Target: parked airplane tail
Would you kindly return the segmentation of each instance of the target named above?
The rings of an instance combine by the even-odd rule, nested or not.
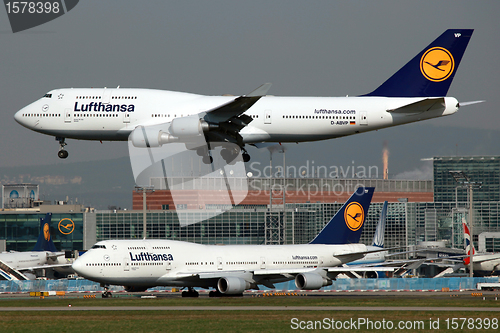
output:
[[[309,244],[344,244],[359,243],[361,234],[368,211],[374,191],[374,187],[359,187],[342,207],[322,230]]]
[[[383,207],[380,216],[379,221],[376,228],[375,234],[373,240],[372,246],[374,246],[382,248],[384,247],[384,237],[386,220],[388,203],[387,201],[384,201]]]
[[[40,219],[40,233],[36,244],[33,251],[43,251],[58,252],[52,240],[50,232],[50,225],[52,213],[47,213],[45,217]]]
[[[473,32],[473,29],[448,29],[440,36],[374,91],[363,96],[398,97],[444,97],[447,93]]]
[[[471,246],[471,235],[469,230],[465,222],[463,222],[464,236],[466,243],[466,255],[470,256]],[[469,265],[470,263],[470,257],[464,257],[464,263],[465,265]],[[474,256],[475,252],[474,246],[472,246],[472,247],[472,253]]]

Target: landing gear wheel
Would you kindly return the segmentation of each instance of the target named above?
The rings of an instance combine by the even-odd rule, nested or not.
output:
[[[193,298],[199,297],[199,293],[195,290],[193,288],[189,287],[187,291],[183,291],[182,293],[182,297],[195,297]]]
[[[58,151],[58,157],[62,159],[64,159],[68,157],[68,152],[66,150],[62,149]]]
[[[238,151],[236,151],[229,149],[223,149],[220,154],[221,154],[221,156],[227,164],[234,164],[235,162],[235,160],[238,155]]]
[[[208,155],[204,155],[206,156],[203,156],[202,160],[204,164],[212,164],[213,162],[213,157]]]
[[[62,159],[64,159],[68,157],[68,153],[64,148],[67,144],[66,145],[65,138],[63,137],[55,137],[55,140],[59,142],[60,146],[59,152],[58,153],[58,157]]]
[[[104,291],[102,295],[102,298],[110,298],[112,297],[112,293],[109,290],[109,286],[107,285],[105,286],[104,287]]]

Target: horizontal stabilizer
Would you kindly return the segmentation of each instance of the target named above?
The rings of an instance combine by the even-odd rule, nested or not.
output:
[[[411,114],[437,110],[444,110],[446,106],[444,98],[428,98],[423,100],[400,107],[395,109],[390,109],[386,112],[394,113]]]
[[[484,100],[479,100],[475,101],[463,102],[459,103],[459,106],[466,106],[482,103],[486,101]]]

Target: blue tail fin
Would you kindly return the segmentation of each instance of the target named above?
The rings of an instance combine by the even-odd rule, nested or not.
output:
[[[40,233],[36,244],[33,251],[43,251],[58,252],[52,240],[50,232],[50,225],[52,213],[47,213],[45,217],[40,219]]]
[[[447,30],[403,67],[374,91],[364,96],[399,97],[444,97],[447,93],[461,60],[473,32],[473,29],[451,29]]]
[[[384,239],[385,227],[387,212],[388,202],[384,201],[383,207],[380,216],[379,221],[376,228],[375,234],[373,240],[372,246],[374,246],[382,248],[384,247]]]
[[[346,244],[359,243],[360,238],[363,227],[368,211],[374,191],[374,187],[359,187],[354,193],[323,229],[309,244]]]

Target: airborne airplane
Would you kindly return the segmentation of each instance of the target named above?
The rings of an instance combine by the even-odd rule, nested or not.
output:
[[[294,279],[298,289],[319,289],[330,284],[339,271],[329,272],[331,268],[361,258],[369,252],[366,246],[359,241],[374,189],[360,187],[341,208],[324,228],[309,244],[295,245],[204,245],[180,241],[147,239],[139,240],[112,240],[100,241],[75,261],[72,267],[81,276],[100,283],[106,288],[103,297],[109,296],[108,285],[123,285],[127,291],[142,291],[155,286],[165,286],[188,287],[189,291],[184,292],[183,296],[198,297],[193,287],[214,288],[210,295],[214,296],[239,294],[248,289],[258,289],[258,284],[273,288],[273,284]]]
[[[42,98],[23,108],[15,114],[15,121],[34,131],[54,136],[61,146],[57,156],[65,159],[68,155],[65,139],[125,141],[129,139],[135,147],[157,147],[173,142],[185,143],[187,149],[196,150],[206,164],[213,161],[210,150],[231,142],[233,148],[221,150],[221,156],[228,162],[241,152],[244,162],[251,160],[245,146],[269,142],[303,142],[330,139],[453,114],[460,106],[455,98],[446,96],[472,34],[473,29],[451,29],[446,31],[374,91],[358,97],[283,97],[265,96],[271,84],[265,84],[249,94],[237,97],[232,96],[207,96],[188,93],[148,89],[119,88],[114,89],[68,88],[49,91]],[[189,145],[192,136],[204,137],[207,147]]]

